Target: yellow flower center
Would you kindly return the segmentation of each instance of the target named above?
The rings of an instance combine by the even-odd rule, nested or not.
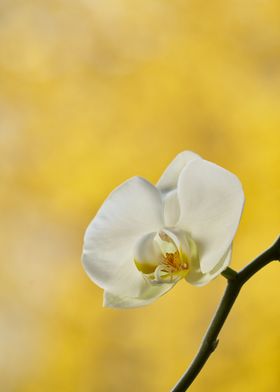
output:
[[[173,283],[187,276],[189,269],[190,262],[186,252],[187,244],[186,240],[180,241],[177,235],[167,229],[161,231],[150,237],[146,237],[139,246],[140,252],[137,253],[145,254],[146,258],[135,257],[134,262],[139,271],[143,273],[149,280],[152,284],[165,283]],[[147,246],[149,249],[149,253],[147,258]],[[146,250],[142,248],[146,246]]]

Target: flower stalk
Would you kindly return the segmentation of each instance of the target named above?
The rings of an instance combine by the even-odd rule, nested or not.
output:
[[[261,269],[271,262],[276,260],[280,261],[280,235],[274,244],[241,270],[237,272],[228,267],[222,274],[228,281],[227,286],[221,301],[213,318],[207,330],[197,354],[187,370],[177,384],[172,390],[172,392],[182,392],[186,391],[198,375],[212,353],[216,348],[218,344],[218,336],[236,300],[243,285]]]

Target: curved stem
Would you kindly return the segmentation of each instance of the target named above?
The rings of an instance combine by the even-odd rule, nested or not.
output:
[[[199,373],[207,361],[211,354],[216,348],[218,344],[218,335],[224,324],[232,307],[235,302],[242,287],[253,275],[273,260],[280,260],[280,238],[279,236],[275,243],[263,253],[241,270],[238,273],[230,268],[228,268],[221,274],[227,278],[228,282],[227,286],[221,301],[204,337],[201,345],[194,359],[186,372],[172,390],[172,392],[183,392],[187,390]]]

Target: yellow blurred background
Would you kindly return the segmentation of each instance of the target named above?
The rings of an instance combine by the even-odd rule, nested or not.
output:
[[[128,391],[160,392],[170,390],[192,359],[226,284],[221,276],[204,288],[196,288],[181,282],[175,289],[148,307],[123,311],[102,308],[102,290],[91,283],[81,267],[80,258],[84,230],[109,192],[130,176],[140,175],[155,183],[166,166],[178,152],[189,149],[237,174],[244,185],[246,206],[234,245],[232,268],[239,269],[270,245],[278,235],[280,212],[279,174],[280,111],[280,1],[220,0],[207,1],[191,0],[37,0],[0,0],[0,189],[1,214],[0,331],[0,392],[121,392]],[[222,332],[219,347],[191,389],[195,392],[210,391],[278,392],[280,388],[279,361],[280,346],[279,299],[279,266],[273,262],[251,280],[243,290]]]

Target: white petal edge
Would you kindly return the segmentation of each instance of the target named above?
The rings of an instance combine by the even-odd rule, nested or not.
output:
[[[169,284],[151,285],[147,283],[147,285],[139,297],[132,297],[119,295],[115,295],[107,291],[104,292],[103,303],[103,307],[118,308],[133,308],[140,307],[148,305],[152,303],[171,289],[175,284]]]
[[[199,250],[200,264],[201,272],[207,273],[214,269],[221,259],[231,244],[238,226],[243,208],[244,202],[244,193],[239,179],[232,173],[213,163],[201,159],[192,161],[188,165],[182,172],[178,181],[178,197],[180,208],[180,217],[177,226],[191,234]]]
[[[183,151],[176,156],[168,166],[160,178],[156,186],[163,193],[169,192],[177,188],[177,184],[179,176],[182,170],[192,161],[197,159],[201,159],[201,157],[195,153],[191,151]]]
[[[187,282],[195,286],[203,286],[205,285],[222,273],[228,266],[230,264],[231,258],[232,253],[230,248],[213,269],[207,273],[203,273],[200,269],[199,262],[192,266],[192,268],[189,273],[185,279]]]
[[[138,296],[143,289],[144,279],[142,275],[137,269],[133,261],[133,254],[134,246],[139,238],[149,232],[157,231],[163,226],[163,209],[161,196],[158,190],[151,184],[147,181],[139,177],[134,177],[121,185],[112,192],[105,201],[90,224],[86,231],[82,259],[83,265],[89,277],[98,285],[102,288],[111,292],[111,293],[123,296]]]

